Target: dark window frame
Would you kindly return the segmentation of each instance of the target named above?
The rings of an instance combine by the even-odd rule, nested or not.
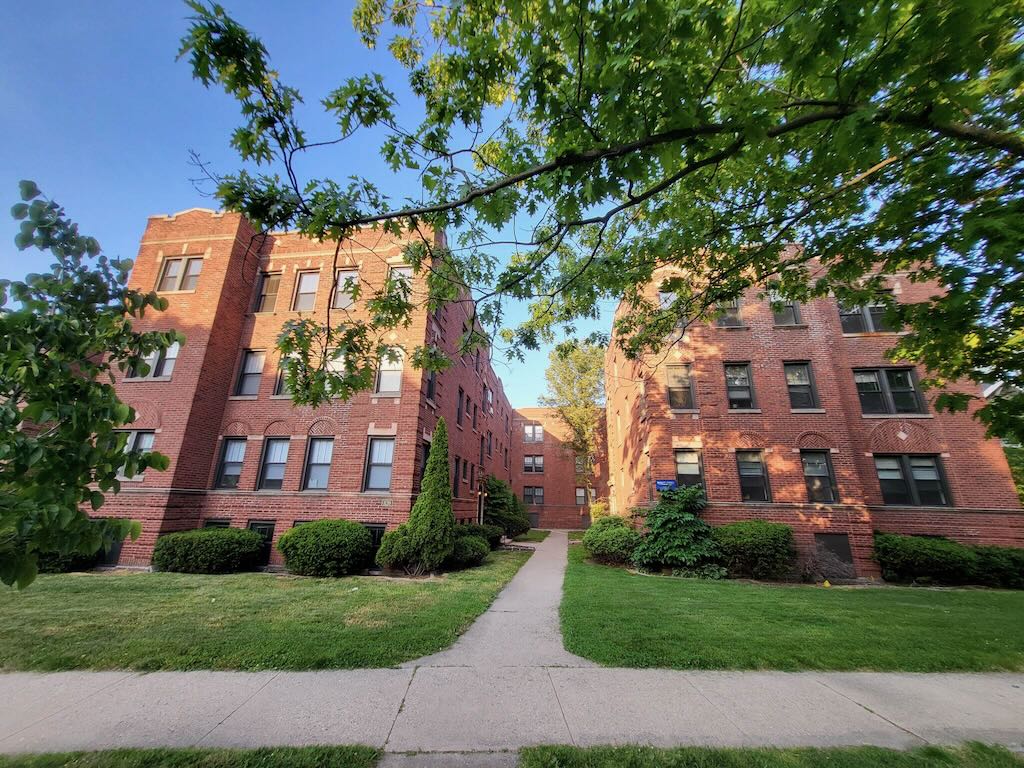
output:
[[[544,506],[544,486],[524,486],[523,493],[523,500],[525,504],[533,506]]]
[[[807,492],[808,503],[832,504],[839,503],[838,488],[831,456],[831,452],[827,449],[800,449],[801,468]],[[805,457],[811,455],[819,455],[824,457],[824,463],[826,471],[828,498],[815,498],[815,491],[812,485],[812,479],[823,475],[808,475]]]
[[[774,327],[790,327],[803,325],[802,310],[800,302],[794,300],[784,299],[779,302],[781,309],[779,310],[772,309]]]
[[[363,483],[362,489],[365,493],[367,491],[380,492],[390,492],[393,480],[394,460],[394,452],[396,445],[396,437],[372,436],[367,440],[364,464]],[[377,463],[371,463],[373,452],[373,444],[378,441],[390,441],[392,445],[391,461],[390,464]],[[370,482],[371,470],[375,467],[382,467],[389,466],[388,483],[387,487],[371,487]]]
[[[254,309],[254,313],[271,313],[276,311],[276,305],[280,290],[280,283],[283,276],[281,271],[275,272],[261,272]],[[276,277],[276,284],[275,289],[272,293],[267,291],[267,283]],[[267,307],[267,298],[272,296],[272,303]]]
[[[813,368],[811,361],[785,361],[783,364],[785,381],[791,410],[820,409],[820,401],[817,389]],[[806,369],[808,384],[790,384],[788,375],[789,369],[800,367]],[[799,405],[794,400],[794,394],[804,393],[804,387],[810,399],[810,405]]]
[[[531,454],[529,455],[524,455],[523,460],[524,460],[523,471],[526,474],[544,474],[544,454]]]
[[[266,354],[265,350],[255,349],[244,349],[242,353],[240,360],[234,391],[234,396],[239,397],[254,397],[258,396],[266,361]],[[251,372],[246,372],[246,363],[249,358],[256,355],[260,356],[260,366],[259,371]],[[255,377],[255,391],[251,392],[243,391],[247,389],[245,385],[247,380]]]
[[[673,457],[675,465],[675,476],[678,488],[699,486],[706,491],[706,487],[704,474],[702,450],[695,448],[679,448],[673,450]],[[679,462],[678,458],[680,454],[695,454],[697,458],[698,475],[698,483],[688,483],[681,480],[682,476],[679,471]]]
[[[245,454],[247,450],[247,438],[240,436],[225,436],[222,441],[217,467],[214,484],[214,489],[226,489],[230,490],[237,489],[244,467]],[[234,461],[229,463],[238,465],[238,473],[237,478],[234,484],[226,484],[224,483],[227,454],[229,443],[239,443],[243,445],[242,457],[240,461]]]
[[[582,506],[586,506],[587,502],[587,491],[586,487],[575,486],[575,503],[578,507]],[[581,502],[580,498],[582,494],[583,499]]]
[[[844,334],[883,333],[899,333],[901,329],[887,327],[884,317],[887,307],[885,303],[875,301],[867,304],[852,306],[846,306],[839,304],[839,314],[841,329]],[[879,292],[886,295],[892,295],[893,291],[889,289],[885,289]]]
[[[878,453],[872,455],[881,494],[884,506],[947,507],[953,506],[952,497],[947,477],[940,454],[912,453],[904,454]],[[886,499],[885,486],[878,474],[877,459],[897,459],[903,485],[910,497],[910,501],[891,501]],[[913,459],[930,459],[935,465],[937,488],[942,497],[942,501],[938,503],[922,503],[921,498],[921,490],[918,486],[918,481],[913,474]]]
[[[461,427],[463,424],[464,412],[465,392],[463,388],[459,386],[458,391],[458,399],[456,417],[456,424]]]
[[[881,367],[877,368],[853,368],[854,384],[857,392],[862,414],[869,415],[890,415],[923,414],[928,413],[925,401],[918,379],[916,369],[909,367]],[[912,392],[916,406],[916,410],[898,410],[893,387],[890,380],[890,373],[908,373],[911,386],[910,389],[902,388],[894,390],[901,393]],[[885,410],[865,410],[865,395],[876,393],[862,391],[857,380],[857,374],[874,374],[879,387],[877,393]]]
[[[284,475],[287,469],[288,458],[290,454],[290,443],[291,441],[289,437],[272,436],[264,438],[260,459],[259,472],[256,487],[257,490],[283,490],[284,480]],[[275,479],[268,480],[266,476],[268,465],[268,456],[271,443],[282,442],[287,445],[284,462],[274,462],[273,466],[282,466],[282,476],[279,481]],[[280,486],[275,488],[266,486],[268,482],[280,482]]]
[[[772,503],[772,497],[769,474],[766,459],[766,452],[762,449],[736,449],[736,460],[742,501],[746,503]],[[750,464],[754,462],[748,460],[744,462],[740,455],[756,454],[762,471],[755,477],[760,477],[763,482],[763,498],[747,498],[748,490],[753,487],[748,481],[746,489],[744,485],[744,477],[752,478],[756,475],[742,473],[742,463]]]
[[[328,489],[330,478],[330,471],[333,461],[333,452],[335,440],[333,436],[326,436],[318,435],[316,436],[311,436],[307,439],[307,443],[303,469],[302,490],[325,491]],[[320,462],[314,463],[311,461],[314,443],[321,442],[331,442],[331,458],[327,463]],[[323,486],[311,487],[309,483],[312,469],[326,466],[327,474]]]
[[[752,363],[748,362],[724,362],[724,372],[726,384],[727,401],[729,410],[756,410],[758,406],[754,380]],[[747,387],[741,387],[729,384],[729,368],[746,368]],[[747,405],[733,405],[736,401],[743,402],[743,398],[733,398],[733,391],[749,390],[749,395],[746,399]]]
[[[671,364],[666,367],[666,375],[668,403],[671,410],[697,410],[697,403],[693,375],[692,364]],[[682,371],[684,375],[680,378],[686,382],[684,386],[678,386],[679,379],[676,379],[676,386],[674,386],[673,374],[677,371]]]
[[[716,318],[716,326],[720,328],[738,328],[745,327],[742,316],[742,301],[740,297],[725,302],[721,302],[716,306],[716,310],[723,313]]]
[[[177,359],[180,354],[180,343],[176,341],[166,348],[152,352],[144,358],[145,364],[149,366],[149,371],[143,375],[136,367],[129,368],[125,377],[126,380],[169,380],[172,376]]]
[[[399,347],[393,347],[390,349],[397,350],[398,360],[393,362],[387,354],[383,355],[379,358],[375,378],[373,396],[393,397],[401,394],[404,378],[404,372],[405,352]],[[397,388],[391,389],[382,389],[381,386],[384,375],[387,374],[392,376],[397,373]],[[398,367],[384,367],[385,365]]]

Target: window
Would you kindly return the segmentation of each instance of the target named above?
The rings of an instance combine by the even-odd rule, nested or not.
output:
[[[818,407],[818,399],[812,376],[810,363],[784,363],[784,370],[791,409],[812,409]]]
[[[319,272],[309,271],[297,273],[296,286],[292,309],[294,311],[308,311],[314,309],[319,277]]]
[[[717,305],[717,309],[723,313],[716,320],[718,327],[742,327],[740,298],[736,298],[728,301],[722,302]]]
[[[864,414],[886,414],[925,413],[923,401],[917,388],[915,375],[912,369],[893,368],[883,369],[863,369],[854,371],[854,379]]]
[[[510,457],[509,448],[506,446],[504,449],[504,465],[507,469],[510,465]]]
[[[243,356],[235,391],[236,396],[254,396],[258,394],[265,357],[264,351],[245,350]]]
[[[318,437],[309,439],[304,475],[303,488],[313,490],[323,490],[327,488],[333,451],[333,438]]]
[[[264,521],[258,521],[250,520],[247,525],[248,529],[257,533],[261,536],[263,543],[260,560],[260,564],[266,565],[269,562],[272,548],[275,526],[274,522]]]
[[[332,304],[332,308],[339,309],[347,309],[353,305],[359,280],[359,273],[355,270],[341,270],[336,273],[335,289]]]
[[[453,497],[457,498],[459,494],[460,470],[460,458],[455,456],[454,461],[453,482],[452,491]]]
[[[230,528],[230,521],[227,519],[205,519],[203,527],[206,528]]]
[[[543,442],[543,429],[542,425],[534,424],[526,424],[524,427],[524,443],[539,443]]]
[[[287,384],[287,373],[288,357],[280,357],[278,363],[278,369],[274,387],[273,394],[278,396],[283,395],[290,395],[290,391]]]
[[[528,455],[524,457],[524,466],[523,471],[526,473],[543,473],[544,469],[544,455]]]
[[[390,354],[381,355],[378,368],[375,393],[380,394],[399,394],[401,390],[402,374],[404,363],[404,352],[398,348],[392,348]],[[392,359],[391,354],[396,357]]]
[[[149,371],[144,374],[141,369],[134,368],[129,369],[127,378],[158,378],[171,377],[180,348],[179,342],[175,342],[165,349],[155,351],[143,358]]]
[[[695,486],[704,488],[701,454],[698,449],[679,449],[675,451],[676,477],[677,486],[681,488]]]
[[[672,291],[658,290],[658,301],[660,309],[665,309],[671,307],[675,302],[677,298],[677,293]]]
[[[155,432],[146,430],[133,430],[127,432],[127,440],[124,449],[126,453],[133,452],[140,452],[144,453],[152,450],[155,437]],[[130,476],[119,472],[117,477],[127,480],[140,480],[144,477],[142,473]]]
[[[544,491],[543,487],[529,486],[524,486],[523,499],[525,504],[530,505],[543,505],[544,501]]]
[[[874,460],[884,503],[888,505],[949,506],[949,495],[939,458],[933,455],[875,455]]]
[[[740,481],[741,496],[743,501],[770,501],[771,497],[766,468],[764,463],[762,451],[737,450],[736,454]]]
[[[456,417],[457,426],[463,425],[464,404],[465,396],[464,390],[460,387],[458,390],[458,401]]]
[[[479,464],[483,465],[484,461],[485,451],[485,436],[481,434],[480,438],[479,449]]]
[[[836,484],[828,451],[818,451],[804,450],[800,452],[803,472],[805,479],[809,502],[834,503],[838,500]]]
[[[471,463],[470,468],[470,475],[469,482],[471,490],[476,487],[476,465]]]
[[[394,448],[394,438],[370,438],[369,443],[364,484],[364,490],[371,491],[385,491],[390,490]]]
[[[474,366],[475,372],[480,372],[480,363],[481,357],[479,348],[475,351]]]
[[[389,279],[400,283],[406,288],[411,289],[413,276],[413,267],[407,266],[392,266],[389,271]]]
[[[162,271],[157,290],[161,292],[184,291],[192,291],[196,288],[199,276],[202,270],[203,258],[173,258],[164,261]]]
[[[667,367],[668,387],[668,397],[670,408],[687,410],[695,408],[695,401],[691,376],[691,365],[672,365]]]
[[[434,401],[436,397],[436,388],[437,374],[435,370],[428,370],[425,372],[426,394],[426,398],[432,401]]]
[[[491,431],[487,431],[486,436],[486,453],[489,458],[493,455],[493,436]]]
[[[469,472],[469,462],[466,460],[462,460],[462,482],[468,482]]]
[[[475,403],[473,406],[472,421],[472,427],[475,431],[478,425],[478,407]]]
[[[386,531],[386,525],[382,524],[364,523],[362,525],[370,532],[372,549],[375,551],[380,547],[383,537]]]
[[[867,305],[850,307],[840,304],[839,310],[841,326],[844,333],[895,332],[900,329],[886,319],[887,302],[882,298]],[[882,296],[891,297],[892,290],[880,291]]]
[[[465,415],[468,417],[472,415],[473,409],[471,398],[467,397],[465,399]]]
[[[578,474],[584,474],[587,470],[587,462],[586,457],[578,455],[574,456],[575,468],[575,472]]]
[[[755,405],[754,391],[753,389],[751,367],[749,363],[725,364],[725,371],[729,409],[753,409]]]
[[[282,488],[289,447],[289,438],[269,438],[265,440],[260,474],[257,489],[278,490]]]
[[[271,312],[275,310],[276,306],[277,297],[279,290],[281,277],[281,273],[261,273],[260,284],[255,309],[256,312]]]
[[[801,309],[799,303],[790,299],[783,298],[773,294],[770,298],[773,304],[778,306],[778,310],[773,307],[774,326],[792,326],[801,324]]]
[[[485,413],[494,414],[493,401],[493,393],[485,384],[483,389],[484,397],[484,409]]]
[[[243,465],[247,442],[245,438],[224,438],[220,461],[215,482],[215,488],[233,489],[237,488]]]
[[[587,502],[586,499],[586,489],[582,487],[575,487],[575,504],[578,506],[585,506]]]

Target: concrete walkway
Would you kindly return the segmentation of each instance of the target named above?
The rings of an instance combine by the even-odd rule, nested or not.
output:
[[[565,562],[566,534],[554,531],[491,607],[453,648],[398,669],[247,673],[197,672],[140,674],[119,672],[19,673],[0,675],[0,753],[152,746],[255,746],[364,743],[386,749],[385,767],[448,765],[512,766],[519,747],[540,744],[762,745],[796,746],[871,744],[898,748],[975,739],[1024,749],[1024,675],[708,672],[600,668],[563,651],[558,635],[557,608]]]

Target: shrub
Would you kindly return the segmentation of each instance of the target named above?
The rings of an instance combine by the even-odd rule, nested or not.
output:
[[[601,500],[592,502],[589,506],[589,513],[591,521],[594,522],[602,518],[607,517],[610,513],[608,502]]]
[[[609,525],[593,526],[584,533],[582,543],[592,558],[601,563],[623,565],[631,562],[635,551],[641,541],[640,533],[622,524],[623,525]]]
[[[467,524],[462,524],[455,527],[454,532],[457,539],[461,537],[476,536],[484,539],[488,543],[490,550],[495,550],[500,547],[504,531],[500,526],[493,525]]]
[[[469,535],[456,538],[452,553],[446,562],[446,567],[453,570],[478,566],[485,560],[490,551],[487,540],[479,536]]]
[[[384,534],[376,555],[376,562],[380,567],[398,570],[407,568],[414,558],[415,548],[407,524],[402,524],[395,529]]]
[[[445,420],[440,417],[435,428],[420,491],[405,527],[409,538],[406,562],[403,567],[409,572],[416,575],[439,569],[452,553],[455,540],[454,528],[455,524],[449,471],[447,430]]]
[[[372,554],[372,537],[368,529],[359,523],[343,520],[321,520],[303,524],[293,528],[280,537],[277,546],[284,556],[287,568],[298,575],[321,577],[333,577],[344,576],[363,568]]]
[[[523,503],[515,494],[509,484],[493,476],[488,476],[485,481],[485,488],[486,494],[484,506],[484,523],[501,527],[508,538],[513,539],[528,532],[530,528],[530,521]]]
[[[714,538],[722,554],[722,563],[731,577],[745,577],[759,579],[780,579],[787,575],[793,567],[796,555],[792,530],[788,525],[755,520],[749,520],[713,528]]]
[[[39,573],[65,573],[91,570],[99,563],[101,551],[90,555],[85,555],[78,553],[63,554],[58,552],[38,552],[37,557],[37,565]]]
[[[876,533],[874,543],[874,557],[881,567],[883,578],[890,581],[917,582],[931,582],[951,585],[974,584],[1006,588],[1024,588],[1024,550],[991,546],[973,547],[943,538]]]
[[[263,549],[263,538],[254,531],[236,528],[206,528],[163,535],[157,539],[152,559],[153,566],[158,570],[191,573],[213,574],[252,570],[257,566]]]
[[[697,516],[706,505],[702,489],[697,486],[666,491],[662,493],[655,507],[648,511],[646,517],[647,530],[635,552],[633,560],[638,567],[648,570],[672,569],[697,571],[705,565],[719,565],[720,552],[715,541],[712,527]]]
[[[610,528],[627,528],[629,527],[624,517],[616,515],[607,515],[592,522],[591,526],[587,530],[587,532],[598,530],[601,531]]]
[[[931,581],[947,584],[963,584],[971,582],[976,569],[978,557],[971,548],[945,538],[908,536],[892,534],[876,534],[874,542],[874,556],[881,568],[883,578],[892,581]]]

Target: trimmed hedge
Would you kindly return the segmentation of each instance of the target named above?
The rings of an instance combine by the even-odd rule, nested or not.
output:
[[[504,531],[502,527],[495,525],[465,524],[457,524],[454,530],[456,539],[463,537],[476,536],[484,539],[488,543],[490,550],[495,550],[500,547]]]
[[[486,539],[482,537],[469,535],[456,538],[452,553],[446,562],[446,569],[453,570],[478,566],[485,560],[490,552],[490,548]]]
[[[384,535],[375,557],[376,562],[380,567],[397,570],[406,568],[415,556],[416,548],[408,527],[404,524]]]
[[[788,525],[757,520],[747,520],[713,528],[714,538],[721,552],[721,563],[728,570],[729,576],[734,578],[781,579],[791,571],[796,559],[796,553],[792,530]]]
[[[226,573],[253,570],[258,564],[263,548],[263,538],[254,531],[236,528],[206,528],[163,535],[157,539],[152,559],[153,566],[160,571],[207,574]]]
[[[638,532],[627,526],[621,518],[615,518],[620,520],[620,524],[606,524],[598,526],[592,526],[583,534],[582,543],[592,558],[599,562],[608,564],[623,565],[631,562],[635,551],[641,542],[642,538]],[[605,517],[602,521],[612,519]]]
[[[280,537],[277,546],[284,556],[287,568],[295,574],[318,577],[335,577],[348,575],[363,568],[369,561],[373,551],[371,534],[365,526],[355,522],[344,520],[320,520],[302,524],[291,529]]]
[[[991,546],[973,547],[940,537],[907,536],[894,534],[876,533],[874,540],[874,558],[880,565],[883,577],[888,581],[930,583],[953,585],[973,584],[1016,589],[1024,588],[1024,550]]]

